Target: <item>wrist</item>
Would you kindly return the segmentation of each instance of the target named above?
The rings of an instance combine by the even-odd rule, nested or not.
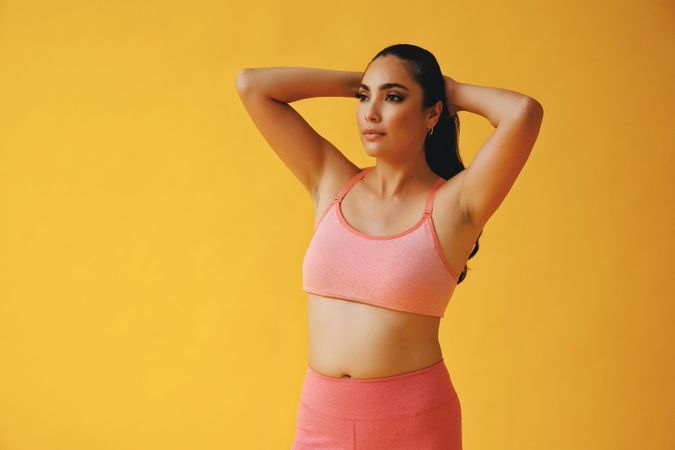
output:
[[[454,114],[462,109],[456,102],[457,96],[457,92],[460,87],[462,83],[455,81],[452,77],[444,76],[445,83],[445,87],[446,99],[450,115]]]
[[[349,97],[354,97],[358,93],[363,76],[363,72],[355,71],[345,71],[345,83],[343,84],[344,90],[344,96]]]

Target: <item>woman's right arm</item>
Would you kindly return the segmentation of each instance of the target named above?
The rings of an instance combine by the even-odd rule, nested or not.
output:
[[[315,200],[320,182],[326,167],[333,167],[339,165],[353,165],[337,148],[315,131],[289,103],[302,99],[316,97],[355,97],[362,79],[362,72],[342,71],[314,68],[294,67],[271,67],[267,68],[244,68],[236,76],[236,85],[240,98],[256,126],[267,142]]]

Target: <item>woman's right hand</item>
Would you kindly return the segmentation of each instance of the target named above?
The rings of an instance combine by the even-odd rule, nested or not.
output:
[[[452,78],[444,75],[445,87],[446,98],[448,107],[448,111],[451,117],[457,112],[461,110],[455,102],[455,95],[457,87],[460,84]]]

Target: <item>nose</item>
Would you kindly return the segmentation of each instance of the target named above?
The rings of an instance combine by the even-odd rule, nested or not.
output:
[[[375,121],[379,121],[380,117],[379,113],[373,105],[375,103],[371,103],[370,105],[366,107],[365,116],[367,122]]]

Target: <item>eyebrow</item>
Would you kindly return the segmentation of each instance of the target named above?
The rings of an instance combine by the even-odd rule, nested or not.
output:
[[[398,87],[404,89],[409,92],[409,89],[403,85],[398,83],[385,83],[380,86],[379,90],[385,90],[391,88]],[[365,90],[370,91],[370,90],[368,86],[364,84],[360,84],[359,86]]]

